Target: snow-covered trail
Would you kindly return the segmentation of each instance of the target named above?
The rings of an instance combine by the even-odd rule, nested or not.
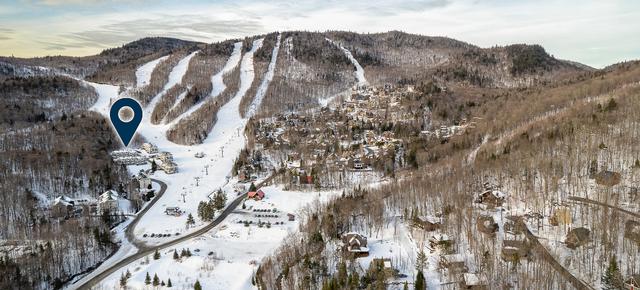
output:
[[[253,57],[255,52],[261,48],[263,39],[254,40],[252,49],[243,55],[240,64],[240,87],[232,99],[219,110],[216,123],[202,144],[188,146],[176,144],[167,139],[166,132],[170,128],[169,124],[151,125],[149,118],[144,119],[139,132],[146,140],[155,144],[162,151],[172,152],[174,160],[178,165],[178,172],[169,176],[159,171],[155,174],[157,178],[167,183],[169,188],[162,198],[157,202],[158,206],[151,208],[138,224],[134,232],[138,238],[145,234],[157,233],[170,234],[180,233],[184,234],[205,225],[197,216],[197,206],[200,201],[205,200],[213,190],[227,186],[226,176],[230,173],[235,159],[245,145],[244,130],[246,119],[241,118],[239,111],[240,101],[249,89],[254,81],[254,70]],[[197,222],[196,227],[185,230],[185,216],[177,218],[163,214],[166,206],[178,206],[184,211],[190,213],[195,217]],[[156,244],[172,238],[159,239],[150,238],[142,240],[150,244]],[[196,152],[202,152],[206,153],[206,158],[194,158]],[[182,79],[177,74],[175,79]],[[233,68],[233,60],[229,67]],[[234,196],[229,196],[230,201]]]
[[[354,58],[350,51],[338,43],[328,38],[326,38],[326,40],[336,46],[344,52],[347,57],[352,63],[355,67],[356,68],[355,75],[355,76],[358,82],[358,85],[361,86],[368,85],[368,83],[366,79],[364,74],[364,70],[357,60]]]
[[[211,77],[212,90],[208,97],[203,99],[176,118],[169,123],[170,128],[181,120],[187,117],[200,108],[210,99],[215,98],[221,94],[226,88],[226,86],[223,81],[224,76],[229,73],[237,67],[240,62],[242,55],[242,42],[237,42],[234,44],[234,48],[229,58],[222,69],[217,73]]]
[[[280,46],[281,40],[281,34],[278,34],[275,46],[274,47],[268,69],[260,85],[257,90],[255,97],[252,102],[244,118],[249,118],[253,116],[257,111],[261,104],[265,96],[270,83],[274,76],[276,64]]]
[[[89,110],[97,112],[108,118],[111,105],[118,97],[119,87],[112,85],[95,83],[87,81],[79,80],[84,84],[93,87],[97,94],[98,98],[96,102]]]
[[[149,84],[151,77],[152,73],[159,63],[163,61],[169,57],[169,55],[158,58],[158,59],[149,62],[141,66],[137,69],[135,74],[136,76],[136,88],[140,88]]]
[[[204,144],[217,140],[232,132],[239,136],[247,121],[241,118],[240,113],[240,101],[250,88],[255,77],[253,61],[254,54],[258,49],[262,47],[264,38],[253,41],[252,49],[243,56],[240,66],[240,86],[238,91],[230,101],[228,102],[218,111],[216,124],[203,143]]]
[[[213,190],[229,186],[225,177],[231,172],[234,160],[245,145],[244,127],[247,121],[240,116],[240,101],[250,88],[255,76],[253,58],[255,52],[262,47],[263,39],[258,39],[253,42],[253,48],[241,56],[241,44],[236,44],[227,66],[219,75],[221,78],[225,71],[231,71],[240,61],[240,88],[231,100],[221,108],[217,115],[217,121],[209,135],[202,144],[187,146],[173,143],[165,136],[170,126],[166,124],[152,124],[150,120],[151,113],[164,91],[179,83],[187,71],[189,62],[197,51],[182,59],[171,71],[168,83],[164,86],[164,90],[145,109],[143,119],[136,133],[157,146],[159,150],[172,153],[174,161],[178,164],[178,173],[168,175],[161,171],[157,171],[154,177],[168,184],[168,189],[158,202],[139,222],[133,234],[140,238],[146,233],[181,234],[193,231],[205,224],[197,217],[197,206],[200,201],[205,200]],[[99,97],[92,110],[99,112],[108,118],[111,103],[119,97],[119,87],[86,82],[97,90]],[[197,224],[189,230],[185,229],[186,215],[181,217],[173,217],[163,214],[166,206],[177,206],[195,217]],[[172,236],[163,239],[141,238],[149,244],[156,244],[172,239]],[[206,158],[194,158],[196,152],[205,152]],[[138,71],[137,75],[145,76],[142,71]],[[139,70],[144,67],[146,70],[150,65],[143,65]],[[216,87],[221,88],[218,81]],[[233,195],[232,189],[228,195]],[[200,185],[196,186],[196,180]]]
[[[165,93],[172,87],[176,85],[181,83],[183,77],[186,73],[188,69],[191,59],[200,51],[195,51],[185,57],[179,61],[177,65],[173,68],[168,77],[168,81],[163,88],[161,92],[154,96],[144,109],[145,116],[142,117],[144,123],[144,117],[149,121],[154,109]],[[140,73],[142,76],[143,74],[141,71]],[[145,64],[144,67],[149,64]],[[138,72],[135,73],[138,75]]]

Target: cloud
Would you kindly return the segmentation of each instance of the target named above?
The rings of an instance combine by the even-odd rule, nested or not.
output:
[[[381,32],[396,30],[425,35],[446,36],[485,47],[515,43],[541,44],[551,53],[560,58],[573,60],[600,67],[613,62],[640,56],[640,38],[635,37],[640,30],[640,2],[580,0],[528,0],[518,1],[496,0],[350,0],[282,0],[270,1],[248,0],[228,0],[211,2],[203,0],[184,0],[180,3],[169,3],[163,0],[152,1],[144,0],[127,1],[123,0],[31,0],[8,8],[23,12],[0,19],[0,27],[16,28],[15,34],[0,31],[0,37],[13,39],[0,44],[0,54],[19,54],[26,56],[54,53],[72,55],[94,54],[105,48],[116,46],[147,36],[161,36],[208,42],[253,35],[279,30],[309,30],[313,31],[344,30],[359,32]],[[0,14],[7,8],[0,5]],[[599,50],[588,49],[594,47],[603,48]]]
[[[12,39],[11,35],[15,32],[15,30],[8,28],[6,28],[0,27],[0,40],[8,40]]]
[[[262,26],[257,20],[217,20],[201,15],[164,15],[157,18],[135,19],[127,20],[106,24],[93,29],[61,34],[56,43],[43,41],[39,43],[45,44],[47,50],[55,50],[75,48],[106,48],[116,46],[148,36],[162,36],[208,42],[212,39],[221,39],[229,35],[252,34],[264,31]]]

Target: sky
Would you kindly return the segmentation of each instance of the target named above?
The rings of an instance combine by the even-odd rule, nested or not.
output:
[[[640,1],[626,0],[591,1],[587,0],[368,0],[343,1],[279,0],[274,1],[256,0],[215,1],[189,0],[178,1],[150,0],[0,0],[0,56],[29,57],[51,55],[64,55],[79,56],[95,54],[106,48],[115,47],[146,36],[165,36],[205,42],[213,42],[275,31],[296,30],[322,31],[339,30],[367,33],[395,30],[432,36],[446,36],[483,47],[518,43],[539,44],[555,57],[579,62],[598,68],[625,60],[640,59]]]

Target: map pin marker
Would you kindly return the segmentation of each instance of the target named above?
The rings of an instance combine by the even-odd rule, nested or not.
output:
[[[120,138],[125,146],[128,146],[134,135],[138,127],[141,122],[143,113],[140,104],[135,100],[131,98],[121,98],[116,101],[111,107],[110,112],[110,119]],[[121,120],[119,114],[120,110],[125,107],[127,107],[131,109],[133,113],[131,120],[125,121]]]

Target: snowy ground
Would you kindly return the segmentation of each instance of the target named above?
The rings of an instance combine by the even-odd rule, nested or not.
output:
[[[158,146],[159,150],[171,152],[175,161],[178,165],[178,173],[168,175],[158,170],[153,177],[168,183],[168,189],[157,205],[150,209],[137,225],[134,234],[140,238],[145,234],[157,233],[184,233],[192,231],[204,225],[197,216],[196,211],[199,202],[207,199],[208,195],[219,188],[227,189],[228,200],[234,199],[235,193],[229,188],[228,177],[236,157],[245,145],[245,137],[242,133],[247,120],[240,117],[239,108],[240,101],[252,84],[254,79],[253,55],[262,45],[263,39],[254,40],[252,49],[243,55],[240,64],[240,88],[233,98],[219,110],[217,123],[202,145],[186,146],[176,144],[166,139],[166,131],[171,127],[167,124],[153,125],[150,121],[150,115],[164,91],[174,85],[180,83],[187,69],[189,61],[197,52],[192,53],[180,61],[170,72],[169,81],[165,86],[165,90],[156,96],[144,110],[145,114],[138,131],[146,140]],[[99,94],[99,99],[92,109],[107,116],[109,107],[113,100],[118,98],[118,88],[114,86],[90,83]],[[167,216],[164,212],[166,207],[178,206],[186,213],[180,217]],[[223,71],[234,67],[234,58],[238,58],[239,44],[234,51]],[[186,230],[187,213],[192,213],[197,222],[196,226]],[[149,244],[158,244],[172,238],[146,238]],[[143,79],[147,79],[148,70],[144,71],[138,70],[136,74]],[[203,152],[207,155],[203,158],[193,157],[196,152]],[[219,88],[220,83],[214,83],[214,91]],[[147,68],[148,63],[140,68]]]
[[[115,241],[119,243],[119,249],[110,257],[106,260],[95,270],[85,276],[80,276],[73,280],[68,285],[71,287],[68,289],[74,289],[74,286],[80,285],[92,278],[99,273],[106,269],[110,267],[114,264],[128,256],[135,254],[138,250],[135,246],[128,241],[125,236],[125,229],[134,218],[129,217],[126,221],[120,224],[112,230],[113,236]]]
[[[136,76],[136,87],[142,87],[150,83],[151,75],[156,66],[161,62],[168,58],[168,55],[167,55],[147,63],[144,65],[138,68],[135,74]]]
[[[336,195],[340,192],[313,192],[285,191],[279,187],[266,187],[262,189],[266,194],[265,200],[257,201],[249,200],[245,202],[245,209],[238,209],[221,224],[202,236],[161,251],[161,259],[155,260],[151,257],[141,259],[131,264],[128,268],[132,275],[127,284],[131,289],[146,289],[144,282],[147,271],[152,276],[156,273],[160,279],[166,281],[170,278],[175,289],[190,289],[197,278],[205,289],[252,289],[251,278],[260,260],[277,248],[282,240],[290,233],[297,230],[299,213],[302,208],[315,202],[323,202]],[[116,272],[103,281],[96,289],[112,289],[118,285],[121,273],[127,270],[122,268],[122,272]],[[177,250],[179,254],[183,248],[191,251],[193,256],[188,258],[184,257],[177,261],[173,259],[173,251]],[[287,212],[296,215],[296,221],[288,221]],[[259,221],[271,223],[270,227],[257,225]],[[253,221],[249,226],[245,226],[244,221]],[[264,217],[266,214],[278,217]]]

